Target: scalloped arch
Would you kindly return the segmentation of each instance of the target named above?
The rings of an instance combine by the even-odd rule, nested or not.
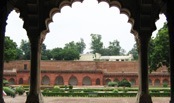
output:
[[[127,15],[128,19],[128,24],[129,22],[132,26],[131,29],[131,33],[135,35],[136,36],[138,34],[136,30],[133,30],[134,20],[131,16],[131,14],[129,10],[125,8],[122,7],[121,3],[115,0],[116,1],[104,0],[96,0],[99,2],[97,3],[104,2],[108,3],[109,7],[115,6],[116,7],[120,10],[120,14],[124,14]],[[49,19],[48,17],[45,21],[47,29],[44,31],[42,32],[45,34],[49,32],[49,25],[52,21],[53,23],[52,17],[53,17],[55,13],[61,12],[61,9],[65,6],[69,6],[71,7],[73,3],[78,1],[82,3],[84,1],[82,0],[65,0],[67,1],[63,1],[58,5],[57,6],[57,7],[51,9],[50,13],[49,14]]]

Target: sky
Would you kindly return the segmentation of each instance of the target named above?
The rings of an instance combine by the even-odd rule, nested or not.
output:
[[[47,34],[45,39],[43,43],[45,44],[47,49],[52,49],[57,47],[61,47],[63,48],[65,44],[70,42],[72,41],[79,42],[80,38],[84,39],[86,46],[84,53],[89,52],[91,51],[90,47],[91,43],[91,38],[90,34],[98,34],[102,36],[102,41],[106,49],[111,41],[117,40],[120,42],[120,46],[127,52],[130,51],[135,43],[134,35],[130,33],[131,28],[132,26],[128,21],[128,17],[124,14],[120,14],[119,8],[115,7],[109,7],[109,5],[105,2],[98,3],[97,0],[84,0],[83,3],[79,2],[77,2],[73,3],[72,7],[66,6],[62,8],[60,13],[56,13],[53,17],[53,22],[49,24],[49,26],[50,32],[48,33]],[[28,40],[25,29],[23,29],[23,23],[22,19],[19,18],[19,14],[14,11],[12,11],[9,16],[7,21],[6,32],[6,36],[10,36],[10,37],[19,47],[21,43],[21,39]],[[166,20],[166,19],[164,15],[160,15],[160,19],[156,22],[157,30],[153,32],[153,36],[158,33],[157,32],[163,25]]]

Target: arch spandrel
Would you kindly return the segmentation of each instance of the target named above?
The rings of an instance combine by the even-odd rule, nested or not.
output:
[[[27,1],[22,0],[18,0],[17,5],[15,5],[19,10],[21,14],[20,17],[23,18],[24,22],[24,28],[27,29],[32,29],[34,25],[39,25],[37,26],[40,33],[39,35],[43,35],[44,33],[43,39],[45,35],[45,34],[49,32],[49,28],[48,25],[53,21],[52,18],[55,13],[60,12],[61,12],[61,8],[65,6],[71,6],[75,2],[83,2],[83,0],[45,0],[42,2],[36,2],[39,0],[32,0],[33,5],[32,3],[31,5],[31,0],[25,0]],[[142,4],[144,3],[139,1],[141,0],[96,0],[100,3],[101,2],[107,2],[110,7],[115,6],[119,8],[120,12],[120,13],[125,14],[128,16],[128,22],[132,24],[131,33],[137,36],[138,33],[140,29],[140,27],[147,26],[150,28],[148,29],[152,31],[156,30],[156,28],[155,23],[158,18],[159,20],[159,13],[160,13],[162,9],[161,8],[163,2],[161,0],[159,1],[153,0],[155,1],[150,0],[146,0],[145,4]],[[141,8],[146,4],[151,5],[151,10],[149,14],[145,14],[151,17],[149,25],[146,25],[142,23],[141,22],[142,19],[150,19],[148,18],[141,18],[143,14],[142,13],[141,11],[144,9],[145,10],[149,10],[145,7],[146,8]],[[37,13],[35,12],[39,13],[36,15],[39,17],[34,18],[30,15],[33,15]],[[35,3],[40,6],[39,7],[35,7],[35,9],[33,9],[34,3]],[[39,22],[35,22],[31,23],[30,20],[35,20]]]

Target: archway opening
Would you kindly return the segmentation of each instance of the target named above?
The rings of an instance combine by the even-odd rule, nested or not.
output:
[[[9,85],[14,85],[15,83],[15,79],[14,78],[10,78],[9,81]]]
[[[111,78],[110,80],[109,78],[105,80],[105,85],[108,85],[109,82],[111,82]]]
[[[19,80],[19,84],[23,84],[23,78],[20,78]]]
[[[57,76],[55,82],[56,85],[64,85],[64,81],[62,76]]]
[[[96,85],[102,85],[100,83],[100,79],[98,77],[96,80]]]
[[[49,85],[50,83],[50,78],[49,77],[45,75],[45,76],[42,77],[42,82],[41,80],[42,85]]]
[[[85,85],[87,86],[92,85],[91,78],[87,76],[86,76],[83,78],[82,85],[86,86]]]
[[[78,81],[76,77],[75,76],[71,76],[69,80],[69,85],[75,85],[73,86],[78,85]]]

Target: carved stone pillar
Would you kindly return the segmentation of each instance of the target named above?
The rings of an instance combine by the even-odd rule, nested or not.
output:
[[[4,45],[5,31],[6,26],[7,14],[7,9],[6,4],[7,6],[7,2],[8,1],[5,0],[1,1],[0,6],[0,103],[5,103],[3,97],[3,76],[4,62],[4,55],[3,57],[4,53]]]
[[[171,95],[170,103],[174,103],[174,11],[172,9],[174,4],[174,0],[168,0],[167,3],[167,10],[166,15],[168,23],[169,38],[170,44],[170,80],[171,88],[170,86],[171,90],[171,94],[170,97]]]
[[[139,53],[139,90],[137,95],[137,99],[136,103],[152,103],[151,96],[149,95],[148,88],[148,55],[147,57],[148,51],[148,43],[150,39],[151,35],[151,33],[150,33],[145,30],[146,31],[141,31],[139,34],[139,41],[138,39],[139,45],[139,49],[138,47]]]
[[[41,75],[40,68],[40,61],[41,55],[40,57],[41,53],[41,46],[40,37],[34,36],[31,35],[35,35],[33,31],[32,30],[31,34],[28,35],[32,36],[28,38],[30,38],[31,50],[31,60],[30,64],[31,62],[30,75],[30,89],[28,97],[27,95],[27,99],[26,103],[43,103],[43,100],[42,95],[40,89],[40,73]]]

